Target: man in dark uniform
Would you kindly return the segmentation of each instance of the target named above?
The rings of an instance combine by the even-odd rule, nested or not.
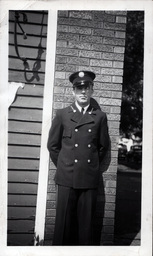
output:
[[[56,217],[55,226],[53,245],[92,245],[92,229],[93,219],[96,207],[97,189],[99,181],[99,166],[109,145],[109,138],[106,114],[96,107],[91,102],[91,98],[93,91],[93,81],[96,75],[92,72],[86,71],[80,71],[72,74],[69,78],[70,81],[73,85],[73,93],[75,101],[71,106],[58,110],[56,116],[53,121],[49,134],[48,142],[47,146],[50,153],[50,156],[57,169],[55,177],[56,184],[58,185]]]

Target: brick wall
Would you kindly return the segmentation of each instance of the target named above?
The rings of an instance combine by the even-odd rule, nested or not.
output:
[[[102,110],[107,113],[111,145],[110,149],[101,166],[101,178],[100,182],[95,223],[95,244],[108,245],[112,245],[114,238],[114,223],[115,211],[116,189],[117,165],[117,159],[118,153],[117,144],[119,132],[121,105],[124,58],[126,28],[126,11],[58,11],[57,39],[55,71],[53,117],[57,109],[68,106],[73,100],[72,91],[72,87],[68,80],[70,73],[81,70],[92,70],[96,75],[94,86],[94,93],[93,98],[95,98]],[[53,236],[56,208],[56,189],[54,181],[55,167],[50,161],[49,173],[45,231],[45,244],[51,244]]]

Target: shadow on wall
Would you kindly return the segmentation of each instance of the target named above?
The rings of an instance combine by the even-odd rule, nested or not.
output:
[[[140,245],[140,241],[141,219],[141,172],[122,172],[118,170],[117,179],[116,203],[115,224],[114,241],[115,245]]]
[[[111,158],[111,141],[109,138],[109,148],[105,155],[100,167],[100,177],[98,190],[97,203],[95,216],[93,230],[93,244],[96,245],[100,245],[101,243],[101,235],[103,224],[104,213],[105,207],[105,195],[104,188],[103,173],[107,171],[110,164]],[[100,106],[94,98],[91,98],[91,105],[95,108],[101,110]]]
[[[103,222],[105,207],[105,192],[104,187],[105,189],[103,178],[103,173],[107,171],[110,164],[111,158],[111,140],[110,143],[109,149],[104,158],[102,164],[101,162],[100,175],[100,180],[98,190],[97,205],[95,217],[94,224],[93,237],[93,241],[94,245],[101,245],[101,235],[103,226]]]

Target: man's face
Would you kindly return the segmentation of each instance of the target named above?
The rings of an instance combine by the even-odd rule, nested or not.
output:
[[[73,88],[73,94],[75,99],[78,103],[79,105],[83,107],[88,105],[90,103],[90,99],[93,92],[93,85],[91,84],[86,84],[88,85],[83,85],[76,87]]]

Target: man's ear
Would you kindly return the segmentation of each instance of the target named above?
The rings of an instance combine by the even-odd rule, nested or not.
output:
[[[73,87],[72,92],[73,96],[75,96],[75,87]]]

